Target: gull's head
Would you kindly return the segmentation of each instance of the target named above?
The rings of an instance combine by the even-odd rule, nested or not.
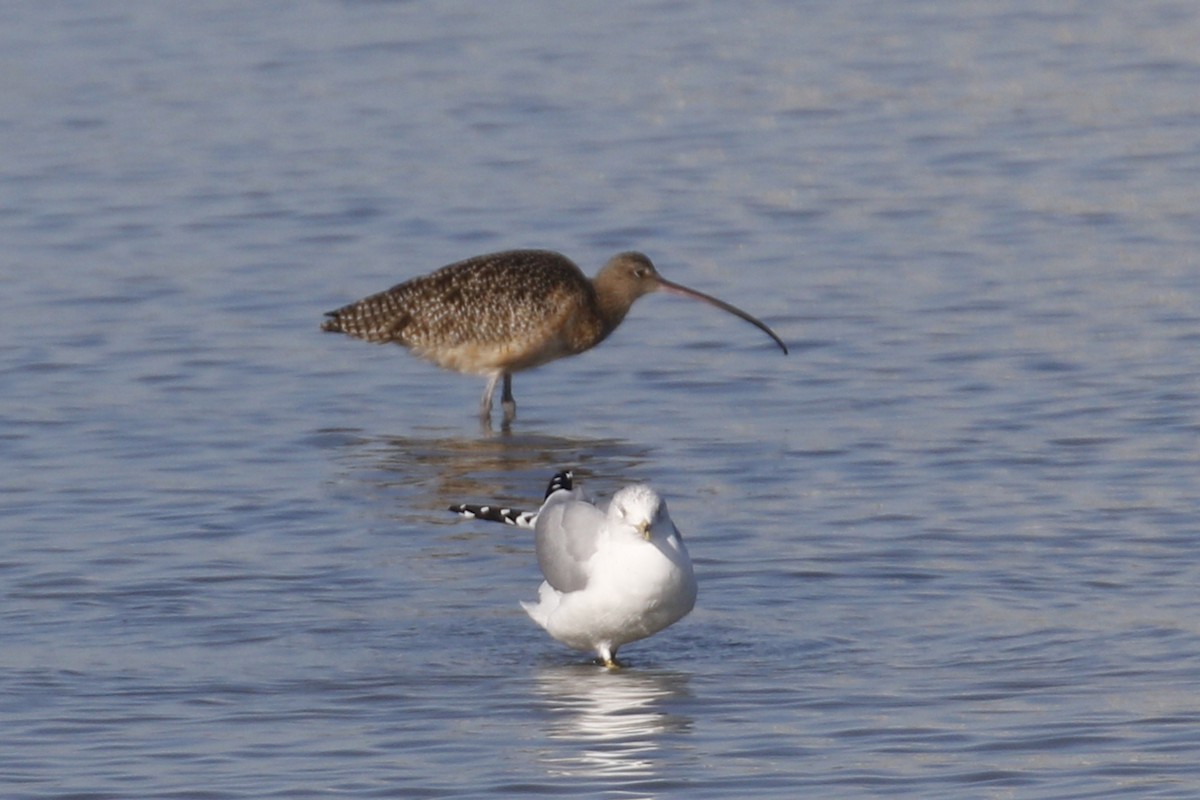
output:
[[[652,539],[656,529],[665,523],[665,531],[668,535],[674,531],[674,527],[667,512],[666,502],[648,485],[640,484],[624,487],[613,496],[608,511],[608,517],[610,521],[631,529],[639,536],[647,541]]]

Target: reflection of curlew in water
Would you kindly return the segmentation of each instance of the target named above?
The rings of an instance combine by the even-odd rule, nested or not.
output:
[[[594,439],[561,437],[525,433],[486,437],[439,436],[435,430],[429,436],[369,437],[359,431],[343,430],[321,432],[321,442],[331,441],[342,473],[339,480],[363,484],[388,494],[390,503],[403,518],[422,524],[454,524],[444,514],[446,506],[465,497],[485,497],[502,502],[527,501],[529,484],[544,484],[547,466],[568,463],[579,465],[579,476],[628,476],[649,460],[649,452],[644,446],[613,438]]]
[[[553,771],[567,775],[647,778],[655,775],[661,756],[657,754],[667,746],[670,736],[691,731],[692,719],[667,712],[667,705],[687,696],[688,675],[682,673],[602,670],[589,666],[573,665],[543,669],[536,677],[536,689],[552,714],[546,734],[549,739],[565,743],[563,748],[545,752],[542,758]]]

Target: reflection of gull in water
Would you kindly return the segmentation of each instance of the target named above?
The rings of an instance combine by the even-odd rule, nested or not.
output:
[[[545,752],[544,759],[557,772],[577,775],[643,777],[654,775],[659,760],[654,755],[666,745],[664,741],[671,733],[686,732],[691,726],[691,719],[668,713],[664,707],[673,700],[685,696],[688,676],[684,674],[601,670],[577,665],[545,669],[536,676],[536,688],[554,714],[547,730],[549,739],[578,746]]]

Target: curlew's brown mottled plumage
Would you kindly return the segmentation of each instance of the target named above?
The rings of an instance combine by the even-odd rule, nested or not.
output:
[[[600,343],[619,325],[635,300],[649,292],[662,291],[701,300],[744,319],[763,330],[787,353],[786,345],[768,326],[750,315],[718,299],[663,279],[646,256],[634,251],[612,257],[591,281],[572,261],[559,253],[541,250],[513,250],[474,257],[415,278],[329,313],[322,330],[345,333],[370,342],[402,344],[420,357],[447,369],[490,377],[479,407],[482,420],[489,421],[495,387],[503,379],[503,404],[506,423],[515,417],[515,403],[511,390],[511,374],[584,351]]]

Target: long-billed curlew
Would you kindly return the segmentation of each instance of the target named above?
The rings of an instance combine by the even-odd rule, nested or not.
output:
[[[688,551],[660,496],[647,485],[628,485],[614,495],[605,512],[586,500],[572,485],[572,472],[560,472],[550,482],[543,505],[537,512],[523,512],[492,505],[457,504],[449,509],[468,517],[509,523],[534,530],[537,558],[545,579],[539,588],[538,603],[522,602],[527,614],[556,639],[575,649],[595,652],[607,667],[619,666],[615,656],[622,645],[651,636],[689,614],[697,597],[697,585]]]
[[[786,354],[786,344],[763,322],[724,301],[662,278],[646,255],[630,251],[613,256],[591,281],[568,257],[545,250],[513,250],[474,257],[442,268],[328,313],[322,330],[345,333],[370,342],[403,344],[416,355],[447,369],[489,377],[480,405],[480,419],[489,422],[495,388],[503,380],[502,400],[505,423],[516,417],[511,374],[588,350],[603,341],[623,320],[634,301],[647,293],[662,291],[703,301],[752,323],[770,336]]]

